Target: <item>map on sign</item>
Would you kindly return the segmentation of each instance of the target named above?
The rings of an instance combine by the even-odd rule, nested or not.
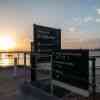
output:
[[[50,58],[46,55],[50,55],[51,54],[53,50],[58,49],[62,48],[61,47],[61,30],[59,29],[52,28],[44,26],[42,26],[34,24],[34,51],[39,54],[40,54],[40,58],[39,61],[43,61],[41,62],[48,60],[46,61],[50,61]]]
[[[53,53],[52,62],[52,74],[53,82],[55,85],[59,85],[72,91],[73,92],[78,93],[83,95],[88,96],[89,82],[89,64],[88,60],[89,52],[88,50],[72,49],[70,50],[64,50],[56,51]]]

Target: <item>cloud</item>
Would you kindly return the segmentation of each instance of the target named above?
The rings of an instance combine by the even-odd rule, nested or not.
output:
[[[86,17],[82,17],[78,18],[79,17],[73,18],[73,20],[74,22],[79,25],[87,23],[94,21],[94,18],[91,16],[84,16]]]
[[[87,22],[93,21],[93,17],[89,16],[87,17],[86,17],[83,19],[84,23],[89,23]]]
[[[100,15],[100,8],[99,8],[97,9],[96,10],[98,15]]]
[[[76,28],[74,27],[69,27],[68,31],[71,32],[75,32],[76,30]]]
[[[100,23],[100,18],[99,17],[87,16],[86,16],[82,18],[73,18],[73,20],[75,23],[75,25],[79,25],[86,24],[92,22],[96,23],[94,22],[99,23]],[[73,31],[75,29],[71,28],[69,30]],[[99,11],[99,13],[100,13],[100,12]]]
[[[78,17],[74,17],[73,20],[73,21],[79,25],[83,24],[82,23],[82,19]]]
[[[97,18],[96,21],[98,24],[100,22],[100,18]]]

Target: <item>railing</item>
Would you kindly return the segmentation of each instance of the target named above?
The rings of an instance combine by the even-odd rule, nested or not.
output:
[[[96,92],[100,93],[100,50],[90,50],[91,53],[90,54],[91,57],[95,58],[95,72],[96,86]]]
[[[5,68],[6,74],[7,74],[12,77],[12,76],[18,78],[22,79],[23,81],[23,79],[26,80],[28,79],[29,81],[31,78],[31,69],[30,58],[31,52],[29,51],[8,51],[10,52],[6,51],[2,52],[0,50],[0,68],[1,70],[0,71]]]
[[[30,58],[31,52],[29,51],[12,51],[8,52],[0,52],[0,55],[5,54],[7,58],[10,58],[11,57],[13,63],[11,64],[15,66],[16,65],[20,65],[24,66],[24,73],[25,77],[24,75],[25,79],[27,77],[26,74],[27,73],[26,66],[30,66],[31,65],[30,62]],[[97,63],[100,62],[100,54],[98,55],[99,54],[95,55],[96,54],[92,55],[89,55],[92,57],[96,59],[96,91],[99,92],[100,92],[100,65]],[[15,69],[12,71],[15,71],[15,76],[16,76],[16,67],[14,67]],[[96,52],[96,51],[92,51],[92,52]],[[2,65],[0,62],[1,66],[0,64],[1,67]],[[100,51],[97,51],[98,52],[100,52]],[[22,61],[20,60],[23,59]],[[1,55],[0,57],[1,59]],[[28,55],[28,59],[27,57]],[[31,74],[31,71],[30,72]]]
[[[29,51],[11,51],[7,52],[9,51],[3,51],[5,52],[0,52],[0,66],[3,67],[1,66],[6,67],[12,65],[14,65],[14,59],[17,58],[17,65],[24,65],[24,61],[26,64],[26,65],[30,66],[30,56],[31,52]]]

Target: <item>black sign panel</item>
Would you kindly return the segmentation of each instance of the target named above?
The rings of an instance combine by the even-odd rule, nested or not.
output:
[[[36,80],[36,74],[37,70],[36,72],[37,66],[35,66],[39,63],[47,63],[49,62],[50,64],[50,54],[52,54],[52,51],[56,49],[60,49],[61,47],[61,30],[59,29],[52,28],[44,26],[42,26],[34,24],[33,27],[34,32],[33,33],[34,42],[31,43],[31,52],[32,50],[31,59],[31,67],[32,65],[31,69],[32,67],[31,73],[31,77],[32,81]]]
[[[56,51],[53,53],[52,62],[52,75],[53,79],[61,82],[66,83],[79,88],[83,89],[88,90],[89,86],[89,64],[88,60],[89,52],[88,50],[72,49],[70,50],[64,50]]]
[[[39,54],[42,55],[48,55],[52,53],[52,50],[59,49],[61,48],[61,30],[59,29],[52,28],[38,25],[34,24],[33,28],[34,26],[34,51]],[[40,62],[42,60],[43,56],[40,58]],[[48,62],[48,58],[47,56],[47,60]],[[45,60],[46,62],[46,57]]]

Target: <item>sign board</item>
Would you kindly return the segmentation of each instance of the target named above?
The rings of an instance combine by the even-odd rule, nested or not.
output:
[[[42,26],[34,24],[33,28],[34,26],[34,51],[39,54],[40,54],[40,58],[39,61],[43,62],[43,61],[45,62],[48,61],[46,62],[50,61],[50,57],[47,55],[50,55],[52,52],[52,50],[59,49],[61,48],[61,30],[59,29],[52,28],[50,27]]]
[[[37,70],[41,68],[43,69],[48,68],[46,69],[51,69],[51,65],[50,67],[47,63],[50,63],[50,59],[51,59],[50,55],[51,55],[53,50],[58,49],[62,48],[61,47],[61,30],[59,29],[57,29],[49,27],[38,25],[34,24],[33,27],[33,32],[34,30],[33,35],[33,39],[34,39],[32,43],[31,41],[31,52],[32,50],[31,59],[31,67],[32,65],[31,70],[31,79],[32,81],[36,80],[38,75],[37,74],[38,71]],[[40,66],[44,65],[44,67],[42,67]]]
[[[88,96],[86,95],[88,95],[89,83],[89,61],[88,63],[89,55],[89,51],[87,50],[76,49],[72,49],[70,50],[64,50],[56,51],[53,53],[52,62],[52,74],[53,82],[56,86],[57,85],[61,86],[73,92],[78,93],[82,95]]]

